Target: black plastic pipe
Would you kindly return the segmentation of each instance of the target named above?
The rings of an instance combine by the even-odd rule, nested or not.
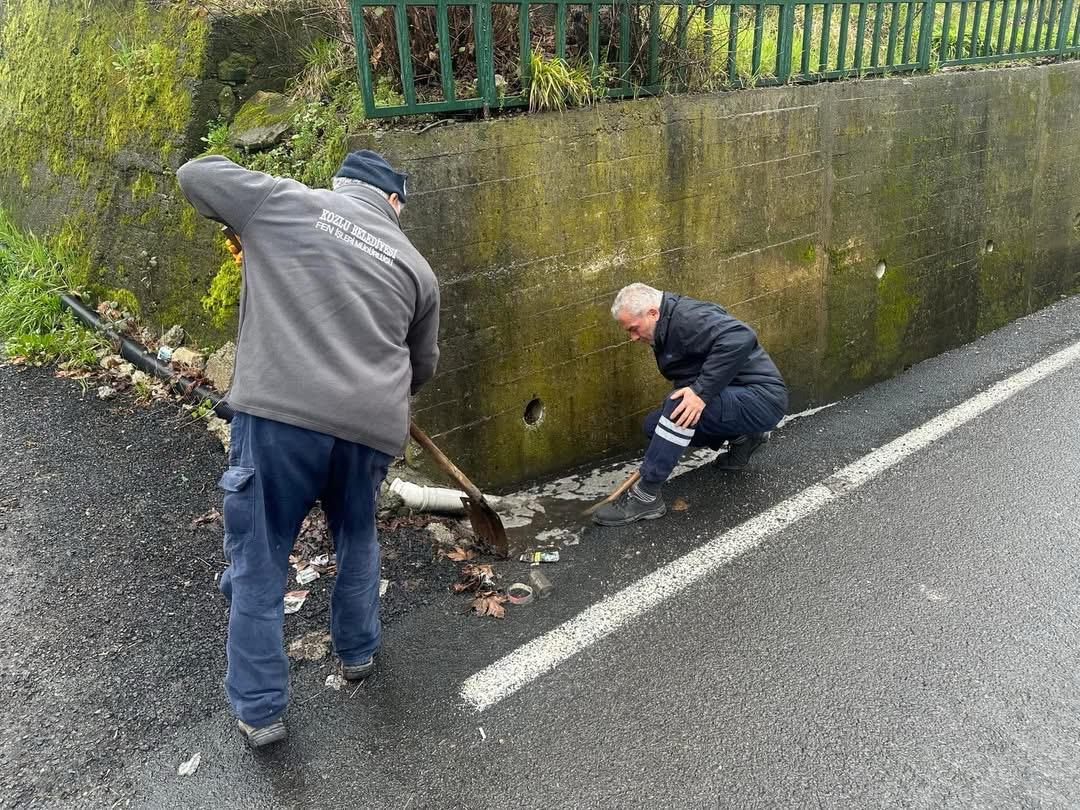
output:
[[[137,343],[111,330],[98,318],[97,314],[88,308],[76,296],[64,294],[60,296],[61,304],[87,325],[105,334],[119,351],[120,356],[143,371],[154,375],[168,382],[173,390],[185,397],[196,397],[200,400],[210,400],[215,414],[226,421],[231,421],[234,411],[215,391],[203,385],[196,385],[194,381],[182,375],[175,374],[170,366],[161,362]]]

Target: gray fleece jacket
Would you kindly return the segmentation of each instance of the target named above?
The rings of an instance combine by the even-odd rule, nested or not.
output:
[[[212,156],[189,161],[176,172],[185,196],[202,215],[230,226],[242,239],[244,260],[235,371],[227,400],[235,410],[311,429],[395,455],[402,453],[408,436],[409,396],[433,376],[438,357],[439,290],[432,269],[402,232],[394,209],[377,190],[353,185],[338,191],[312,189],[296,181],[244,169],[224,157]]]

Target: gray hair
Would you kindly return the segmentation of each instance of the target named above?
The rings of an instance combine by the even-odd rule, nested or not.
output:
[[[611,308],[612,317],[617,319],[621,311],[625,311],[632,316],[637,316],[642,314],[647,310],[654,307],[659,309],[662,302],[662,292],[643,283],[633,283],[622,288],[616,296]]]

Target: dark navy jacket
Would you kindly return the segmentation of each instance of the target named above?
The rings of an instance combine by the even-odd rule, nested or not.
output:
[[[719,305],[665,292],[662,299],[659,318],[655,328],[653,347],[660,373],[678,388],[689,386],[707,403],[728,386],[763,385],[786,397],[786,387],[779,371],[771,359],[758,343],[756,334],[749,326],[735,318]]]

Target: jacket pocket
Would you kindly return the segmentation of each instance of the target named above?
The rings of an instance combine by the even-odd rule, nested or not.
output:
[[[230,466],[220,478],[218,485],[225,493],[223,504],[223,513],[224,535],[223,549],[226,560],[231,562],[232,550],[252,534],[254,523],[254,495],[251,483],[255,473],[254,467]]]

